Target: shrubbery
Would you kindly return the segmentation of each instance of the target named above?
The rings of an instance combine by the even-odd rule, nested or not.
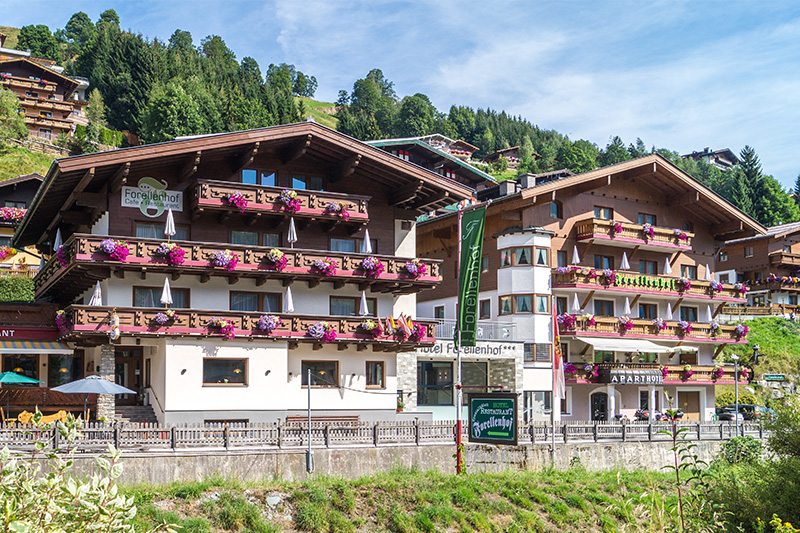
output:
[[[734,464],[742,463],[753,464],[760,461],[763,453],[763,443],[749,435],[741,437],[735,437],[722,444],[721,456],[727,463]]]
[[[35,296],[34,289],[33,279],[21,276],[0,277],[0,301],[7,302],[29,302],[33,301]]]

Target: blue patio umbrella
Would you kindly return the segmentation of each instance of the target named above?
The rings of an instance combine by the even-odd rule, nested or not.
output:
[[[85,417],[89,394],[135,394],[137,392],[102,378],[97,375],[92,375],[85,378],[61,385],[52,389],[54,391],[64,393],[84,394],[84,415]]]

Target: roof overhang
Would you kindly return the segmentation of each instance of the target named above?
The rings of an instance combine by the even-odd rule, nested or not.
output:
[[[74,92],[81,83],[69,77],[59,73],[52,69],[28,58],[14,58],[12,59],[0,60],[0,66],[6,65],[10,63],[26,63],[29,65],[41,70],[51,76],[58,78],[60,84],[64,87],[67,94]]]

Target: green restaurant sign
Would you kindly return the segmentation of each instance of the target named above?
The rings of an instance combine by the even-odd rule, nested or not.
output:
[[[765,381],[786,381],[786,378],[784,374],[766,374],[763,376]]]
[[[517,395],[513,393],[476,394],[468,394],[469,416],[469,441],[479,443],[517,445]]]

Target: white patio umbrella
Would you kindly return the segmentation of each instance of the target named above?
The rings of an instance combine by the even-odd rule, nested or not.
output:
[[[167,216],[164,233],[168,240],[176,234],[176,229],[175,225],[174,218],[171,208],[167,211]]]
[[[285,293],[283,311],[285,313],[294,313],[294,308],[292,294],[291,289],[288,285]]]
[[[707,281],[711,281],[713,278],[712,272],[708,264],[705,265],[706,273],[706,279]]]
[[[706,322],[710,323],[713,322],[713,315],[710,306],[707,306],[706,318]]]
[[[621,270],[630,270],[630,265],[626,252],[623,252],[622,260],[620,266]]]
[[[370,238],[368,229],[365,230],[365,235],[362,242],[361,247],[361,253],[366,254],[373,254],[372,246]]]
[[[572,264],[577,266],[580,262],[580,257],[578,252],[577,245],[574,245],[572,259]]]
[[[95,289],[89,302],[88,305],[98,307],[102,306],[102,294],[101,290],[100,281],[98,280],[96,284]]]
[[[361,299],[360,304],[360,308],[359,315],[362,316],[367,316],[370,314],[367,302],[366,294],[365,291],[362,291]]]
[[[666,320],[672,320],[673,318],[672,310],[671,309],[671,305],[668,303],[667,303]]]
[[[664,271],[663,269],[664,276],[665,275],[667,275],[672,274],[672,270],[670,264],[669,259],[668,257],[665,261]]]
[[[55,237],[53,247],[53,252],[56,252],[63,244],[62,234],[61,233],[60,228],[57,228],[56,236]]]
[[[171,293],[171,289],[169,283],[169,278],[165,276],[165,280],[160,300],[161,303],[165,305],[172,305],[173,301]]]
[[[580,306],[579,299],[577,293],[575,293],[573,299],[571,310],[574,313],[578,313],[580,310]]]
[[[87,403],[89,394],[137,394],[137,392],[102,378],[97,375],[92,375],[85,378],[61,385],[52,389],[54,391],[64,393],[80,393],[84,394],[84,418],[85,418]]]
[[[288,235],[287,239],[290,244],[290,247],[293,248],[294,247],[294,243],[298,241],[297,233],[293,217],[291,217],[289,226]]]
[[[630,316],[631,312],[631,310],[630,301],[628,297],[625,298],[624,312],[624,316]]]

